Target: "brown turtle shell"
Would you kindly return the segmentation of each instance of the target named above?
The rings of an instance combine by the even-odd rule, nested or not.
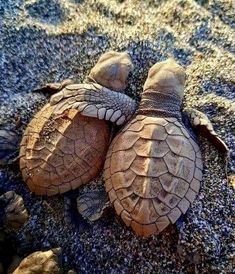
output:
[[[165,118],[147,117],[143,115],[137,115],[134,119],[130,121],[114,139],[107,154],[104,169],[104,177],[106,189],[118,215],[122,218],[126,225],[131,227],[138,235],[147,236],[154,233],[157,234],[164,230],[170,224],[174,224],[181,215],[185,213],[194,200],[199,190],[202,177],[202,162],[200,150],[197,144],[189,134],[183,125],[175,118]]]
[[[73,109],[67,110],[60,115],[54,114],[54,106],[47,104],[37,113],[29,124],[24,133],[20,146],[20,167],[24,181],[26,182],[31,191],[39,195],[53,195],[66,192],[88,182],[99,174],[102,168],[110,137],[110,130],[107,122],[94,118],[82,116],[77,110]]]

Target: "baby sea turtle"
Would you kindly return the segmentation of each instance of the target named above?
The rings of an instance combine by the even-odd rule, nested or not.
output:
[[[118,101],[123,100],[129,104],[134,105],[133,101],[127,96],[121,93],[126,88],[127,78],[133,66],[128,53],[108,52],[101,56],[97,63],[92,69],[88,77],[88,83],[84,84],[72,84],[68,81],[61,84],[49,84],[44,88],[61,91],[52,96],[50,102],[43,107],[34,117],[25,130],[20,146],[20,167],[23,178],[32,192],[36,194],[49,196],[68,191],[88,182],[98,175],[102,169],[111,134],[109,123],[102,120],[104,117],[118,124],[126,120],[128,115],[124,116],[127,110],[112,112],[108,111],[104,108],[100,110],[98,118],[91,118],[86,116],[92,114],[92,110],[85,105],[82,112],[75,109],[77,100],[79,100],[79,91],[89,91],[91,98],[97,98],[100,91],[104,97],[110,93],[115,93]],[[111,91],[107,88],[109,88],[115,91]]]
[[[145,83],[141,101],[136,113],[128,123],[124,126],[113,140],[107,153],[103,176],[107,193],[117,213],[128,227],[132,228],[137,235],[144,236],[161,233],[169,224],[174,224],[190,207],[199,191],[202,178],[203,163],[200,150],[196,140],[195,136],[184,121],[181,109],[185,82],[185,70],[172,59],[155,64],[149,71],[147,79]],[[201,112],[191,109],[185,109],[192,126],[211,140],[216,147],[227,154],[228,149],[224,142],[216,135],[208,118]],[[103,98],[101,92],[97,93],[97,97],[89,99],[89,91],[82,91],[79,98],[82,106],[86,104],[93,108],[94,117],[98,116],[99,108],[111,109],[115,111],[123,108],[123,101],[112,100],[113,94]],[[90,193],[87,193],[86,204],[87,208]],[[92,208],[93,195],[89,203]],[[79,110],[79,105],[77,101],[76,106]]]

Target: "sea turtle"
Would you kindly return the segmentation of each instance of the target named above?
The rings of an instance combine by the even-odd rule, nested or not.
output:
[[[196,137],[190,128],[185,117],[181,111],[185,80],[185,70],[172,59],[168,59],[152,66],[148,74],[140,104],[134,116],[120,131],[112,141],[106,156],[103,175],[106,190],[110,200],[118,214],[127,226],[132,228],[137,235],[144,236],[161,233],[169,224],[174,224],[190,207],[199,191],[202,178],[203,163]],[[216,135],[210,122],[206,116],[199,111],[191,109],[185,109],[192,127],[202,133],[212,141],[216,147],[227,154],[228,149],[224,142]],[[79,110],[79,103],[83,106],[86,104],[93,108],[93,114],[97,113],[102,108],[119,110],[123,108],[123,102],[111,100],[113,94],[108,95],[109,101],[98,96],[89,100],[89,91],[81,91],[79,102],[76,102],[76,106]],[[92,208],[92,201],[100,198],[92,196],[89,203],[90,192],[83,198],[87,209],[84,214],[98,208]]]
[[[85,106],[81,112],[75,109],[76,102],[79,98],[78,92],[86,90],[90,92],[92,98],[96,98],[100,91],[105,96],[110,93],[114,93],[118,101],[123,100],[128,104],[134,105],[132,99],[120,92],[125,89],[127,82],[127,78],[133,66],[129,56],[127,53],[112,52],[105,53],[101,56],[97,63],[92,69],[85,84],[73,84],[69,81],[65,81],[60,84],[48,84],[44,89],[61,91],[52,96],[50,102],[43,107],[34,117],[29,124],[24,133],[20,146],[20,168],[22,172],[23,179],[27,184],[31,191],[39,195],[53,195],[66,192],[88,182],[98,175],[102,169],[111,134],[110,128],[110,124],[101,119],[106,118],[118,124],[125,121],[128,117],[124,116],[127,109],[115,112],[109,110],[101,109],[97,118],[90,118],[81,114],[89,115],[92,112],[90,108]],[[68,109],[72,104],[74,107]]]

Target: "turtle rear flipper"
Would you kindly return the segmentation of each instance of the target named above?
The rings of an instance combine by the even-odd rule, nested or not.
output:
[[[18,154],[20,138],[19,134],[14,130],[7,127],[1,127],[0,130],[0,166],[3,166],[8,164],[12,164],[16,162],[18,158]]]
[[[98,189],[94,190],[89,190],[77,198],[77,207],[78,211],[82,216],[84,218],[90,221],[91,222],[98,220],[104,214],[105,210],[109,208],[110,207],[110,203],[108,200],[108,196],[104,189]]]
[[[13,191],[9,191],[4,194],[0,196],[0,203],[1,207],[0,222],[4,222],[3,223],[5,227],[6,225],[7,229],[18,229],[28,220],[29,216],[24,204],[23,198],[19,195],[17,194]]]

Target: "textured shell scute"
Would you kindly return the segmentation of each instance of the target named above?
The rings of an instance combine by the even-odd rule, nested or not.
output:
[[[131,227],[138,234],[144,236],[163,231],[170,223],[175,223],[180,216],[185,213],[194,200],[200,188],[200,182],[202,175],[202,160],[198,156],[200,152],[199,148],[195,141],[190,138],[189,134],[186,134],[184,126],[174,118],[156,118],[154,117],[136,116],[131,122],[126,125],[113,141],[106,159],[104,174],[104,178],[106,182],[106,189],[111,200],[115,200],[115,208],[117,212],[126,224]]]

